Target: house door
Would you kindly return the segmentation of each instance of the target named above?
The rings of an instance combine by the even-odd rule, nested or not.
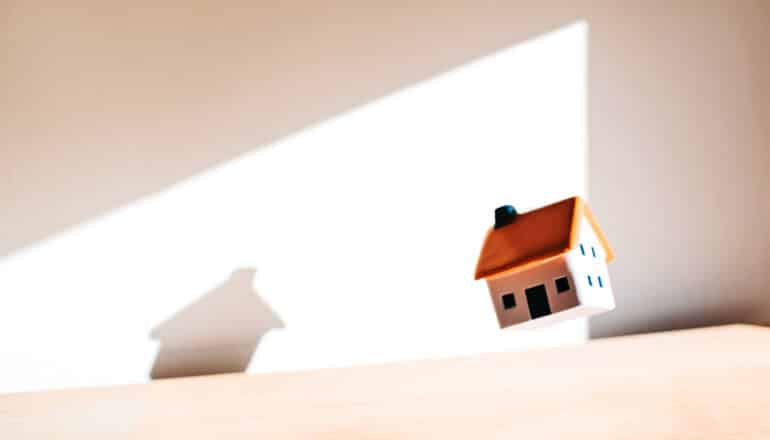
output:
[[[532,319],[538,318],[544,316],[550,315],[551,311],[545,286],[542,284],[531,288],[525,289],[526,296],[530,313]]]

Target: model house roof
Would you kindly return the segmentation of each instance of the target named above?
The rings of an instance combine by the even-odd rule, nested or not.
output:
[[[579,197],[572,197],[529,212],[517,214],[511,206],[497,208],[495,226],[488,231],[476,266],[475,279],[481,279],[521,270],[546,261],[564,254],[578,246],[581,220],[585,217],[593,229],[604,250],[608,262],[614,258],[614,254],[605,236],[586,203]]]

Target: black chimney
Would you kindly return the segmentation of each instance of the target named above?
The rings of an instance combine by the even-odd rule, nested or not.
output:
[[[495,222],[494,229],[500,228],[509,224],[513,222],[517,216],[517,212],[512,205],[505,205],[499,207],[495,209]]]

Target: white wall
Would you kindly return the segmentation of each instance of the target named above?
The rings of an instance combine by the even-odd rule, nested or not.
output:
[[[255,372],[345,365],[462,354],[578,342],[587,337],[584,321],[531,332],[499,331],[484,283],[471,280],[476,256],[496,205],[513,202],[522,211],[569,195],[585,193],[586,145],[586,47],[588,27],[582,22],[507,49],[381,99],[242,156],[15,253],[0,260],[0,333],[6,336],[0,347],[0,391],[8,391],[146,381],[157,347],[148,337],[153,327],[219,283],[238,267],[258,268],[257,289],[287,327],[267,334],[249,368]],[[121,186],[120,178],[103,185]]]

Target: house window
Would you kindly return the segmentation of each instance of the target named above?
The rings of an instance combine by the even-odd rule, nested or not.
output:
[[[586,254],[585,249],[583,244],[581,244],[579,245],[581,253],[584,257]]]
[[[507,310],[515,307],[516,306],[515,297],[513,293],[507,293],[509,294],[504,294],[502,297],[502,303],[505,310]]]
[[[570,286],[569,281],[567,277],[560,277],[555,280],[555,282],[557,293],[561,293],[570,290]]]
[[[587,275],[587,279],[589,286],[593,287],[592,277],[589,275]]]
[[[601,276],[597,276],[597,280],[599,285],[599,287],[603,287],[603,282]]]
[[[594,246],[591,246],[591,251],[594,258],[598,257],[597,256]]]

